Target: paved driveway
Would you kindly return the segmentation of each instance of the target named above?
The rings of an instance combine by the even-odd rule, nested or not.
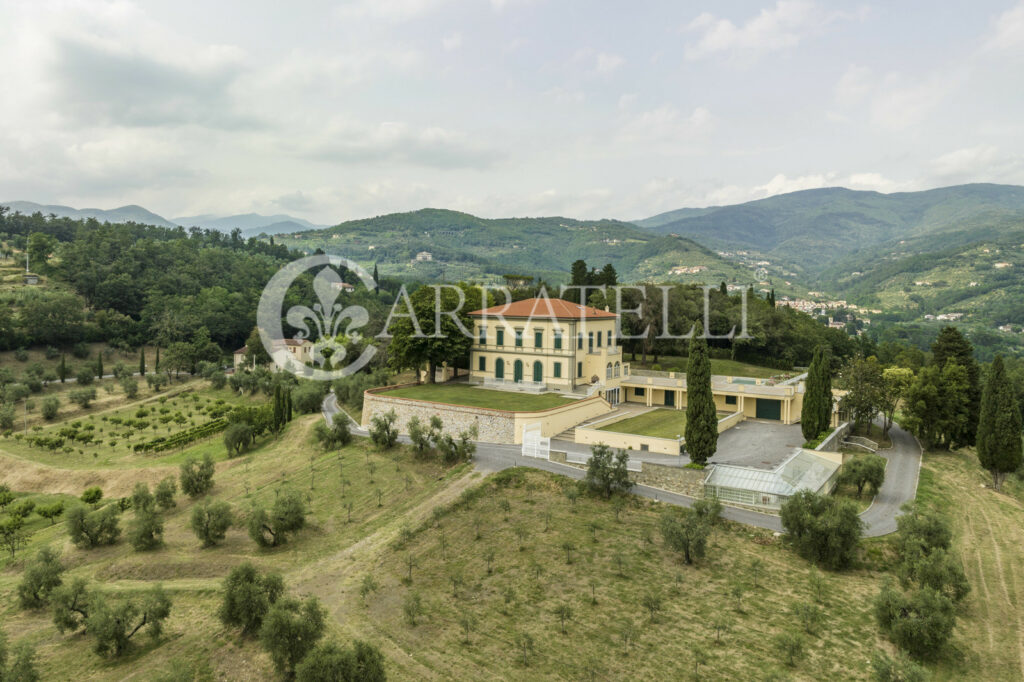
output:
[[[746,420],[719,435],[716,454],[710,459],[712,463],[730,464],[765,469],[774,469],[793,454],[794,449],[800,447],[805,442],[799,424],[787,425],[775,422],[752,420]]]
[[[873,537],[896,532],[895,519],[904,503],[915,498],[922,451],[913,436],[894,425],[890,433],[894,448],[879,453],[888,460],[886,479],[872,506],[860,515],[865,524],[864,536]],[[585,470],[544,460],[521,457],[521,446],[478,442],[474,462],[477,468],[488,473],[516,466],[526,466],[559,474],[578,480],[583,478]],[[794,432],[799,435],[799,426],[795,427],[758,422],[745,422],[740,425],[767,427],[750,429],[737,446],[741,455],[745,451],[749,457],[761,457],[757,437],[773,439],[778,444],[788,447]],[[723,518],[761,528],[781,532],[782,526],[779,516],[726,506],[723,511]],[[631,492],[640,496],[679,506],[691,507],[695,498],[642,485],[635,485]],[[329,393],[322,406],[322,413],[329,424],[340,411],[333,393]],[[352,420],[352,433],[366,437],[368,433]],[[721,436],[719,450],[713,461],[724,461]],[[401,436],[400,441],[409,442],[407,437]],[[747,450],[743,450],[742,442],[748,444]],[[680,458],[670,458],[678,462]]]

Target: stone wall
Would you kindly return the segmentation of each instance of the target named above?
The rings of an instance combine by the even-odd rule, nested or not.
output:
[[[834,429],[830,435],[815,448],[815,450],[825,452],[835,452],[839,451],[842,440],[849,433],[851,426],[850,422],[845,422]]]
[[[428,422],[432,416],[440,416],[446,432],[457,433],[476,425],[478,433],[478,440],[492,443],[515,444],[521,443],[523,426],[540,423],[542,436],[553,436],[586,420],[610,411],[610,405],[599,395],[544,410],[518,412],[388,396],[387,391],[401,386],[390,386],[366,390],[363,397],[362,427],[369,428],[373,416],[393,410],[396,414],[399,431],[404,434],[408,432],[407,425],[410,418],[419,417],[421,421]]]
[[[697,498],[703,498],[703,482],[708,472],[703,470],[666,466],[647,462],[643,462],[641,472],[631,476],[635,483],[649,486]]]
[[[515,442],[515,417],[513,412],[391,397],[375,392],[380,389],[371,389],[364,394],[364,402],[362,416],[362,426],[367,429],[375,415],[394,410],[397,416],[396,422],[400,432],[408,433],[407,424],[412,417],[419,417],[421,421],[428,422],[432,416],[440,416],[446,432],[457,433],[476,425],[478,432],[478,439],[487,442],[511,444]]]

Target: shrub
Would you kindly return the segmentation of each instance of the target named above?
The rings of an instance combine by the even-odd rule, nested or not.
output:
[[[781,507],[781,520],[786,533],[786,540],[792,544],[800,555],[809,560],[833,569],[845,568],[852,563],[859,548],[863,524],[852,501],[840,499],[802,489],[789,498]]]
[[[247,449],[252,443],[254,439],[252,427],[246,423],[234,423],[229,426],[225,432],[223,439],[229,455],[233,457],[239,455]]]
[[[97,486],[93,486],[86,489],[82,494],[80,500],[85,503],[96,506],[103,497],[102,489]]]
[[[65,506],[63,500],[59,500],[48,505],[44,505],[37,507],[36,512],[40,517],[50,520],[51,525],[55,524],[55,519],[63,514]]]
[[[96,388],[81,388],[69,392],[68,399],[83,409],[87,409],[91,403],[96,397]]]
[[[79,359],[85,359],[89,357],[90,353],[89,347],[86,343],[82,342],[77,342],[73,347],[72,352],[73,356]]]
[[[687,564],[691,564],[697,559],[703,558],[706,552],[707,540],[710,533],[710,527],[703,517],[695,511],[690,509],[671,509],[665,511],[661,518],[660,528],[665,544],[675,551],[682,553]]]
[[[48,421],[51,421],[57,417],[60,405],[60,400],[55,396],[51,396],[43,399],[41,406],[41,412],[44,419]]]
[[[875,601],[875,616],[881,630],[898,646],[917,658],[929,658],[938,655],[944,648],[951,636],[955,623],[955,607],[950,599],[930,587],[923,587],[909,593],[902,592],[894,587],[890,581],[885,584]]]
[[[804,656],[805,639],[799,632],[786,631],[777,635],[774,641],[776,647],[788,665],[792,667]]]
[[[317,422],[314,428],[314,434],[317,440],[324,449],[329,451],[334,450],[347,445],[351,442],[352,436],[347,419],[342,415],[336,415],[329,428],[324,421]]]
[[[193,498],[204,495],[213,488],[213,476],[215,469],[213,461],[210,455],[206,453],[201,461],[191,457],[181,464],[180,471],[180,480],[182,492]]]
[[[311,597],[302,602],[291,598],[278,599],[269,610],[260,629],[260,642],[270,655],[279,673],[288,676],[293,675],[297,666],[316,644],[324,634],[326,613],[317,599]]]
[[[897,656],[894,660],[882,651],[875,651],[872,656],[871,663],[873,677],[876,682],[925,682],[928,678],[927,671],[918,664],[902,655]]]
[[[374,416],[371,421],[370,434],[371,439],[374,444],[383,449],[389,449],[393,447],[397,441],[398,435],[398,431],[395,426],[396,416],[394,410]]]
[[[77,385],[82,386],[89,386],[93,383],[95,378],[93,367],[83,367],[76,373],[75,377]]]
[[[159,584],[145,593],[140,600],[133,596],[112,604],[104,598],[93,597],[89,616],[86,622],[86,631],[95,639],[94,648],[97,654],[119,656],[126,652],[133,636],[145,629],[152,639],[158,639],[162,631],[163,621],[170,615],[171,601]]]
[[[344,648],[333,642],[323,642],[310,650],[295,669],[295,679],[299,682],[339,682],[343,681],[376,682],[384,682],[386,678],[383,653],[375,646],[356,640],[351,648]]]
[[[162,545],[163,521],[152,504],[134,508],[134,518],[128,529],[128,541],[136,551],[146,551],[154,549]]]
[[[870,484],[873,495],[877,493],[884,481],[885,476],[886,462],[884,458],[875,454],[859,455],[843,464],[839,480],[843,484],[848,484],[857,488],[858,498],[862,495],[864,488]]]
[[[13,651],[13,660],[8,661],[8,652],[6,638],[0,631],[0,679],[13,682],[37,682],[40,678],[39,674],[35,667],[35,649],[26,642],[20,643]]]
[[[269,514],[263,507],[254,506],[249,516],[248,529],[250,537],[261,547],[275,547],[287,541],[287,535],[303,528],[305,524],[305,507],[299,493],[294,490],[286,490],[277,497]]]
[[[175,507],[176,505],[174,498],[177,491],[177,485],[173,476],[168,476],[161,480],[157,485],[154,492],[155,503],[158,508],[165,511]]]
[[[17,588],[19,603],[22,609],[35,609],[44,606],[47,602],[52,591],[62,585],[62,575],[64,568],[57,553],[45,546],[37,554],[35,559],[26,566],[22,579]]]
[[[243,634],[253,634],[259,630],[266,614],[284,592],[284,584],[280,575],[275,573],[261,574],[251,562],[244,562],[232,570],[224,583],[224,597],[217,616],[227,626],[241,626]]]
[[[291,390],[292,407],[298,412],[304,414],[311,414],[319,411],[325,395],[329,387],[325,382],[313,381],[302,381],[298,386]]]
[[[228,503],[223,501],[211,503],[205,501],[201,504],[196,506],[193,510],[191,518],[191,526],[195,534],[203,543],[204,548],[213,546],[225,538],[227,529],[233,524],[233,516],[231,507]]]
[[[134,399],[138,396],[139,387],[138,389],[138,382],[133,376],[125,376],[120,379],[120,384],[127,398]]]
[[[592,453],[584,480],[590,491],[607,498],[616,493],[624,493],[629,491],[633,484],[629,479],[627,470],[628,454],[625,450],[618,450],[615,454],[608,445],[598,444],[591,447]]]
[[[97,511],[88,511],[84,506],[76,505],[67,514],[66,522],[70,539],[77,546],[84,549],[113,544],[120,538],[119,511],[116,505],[108,505]]]

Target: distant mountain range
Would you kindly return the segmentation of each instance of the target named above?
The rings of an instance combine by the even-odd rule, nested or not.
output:
[[[924,191],[887,194],[838,188],[829,188],[801,191],[735,205],[697,209],[682,209],[640,220],[638,224],[660,234],[675,234],[693,239],[706,246],[724,250],[750,249],[816,274],[841,261],[884,244],[934,234],[941,243],[967,231],[990,229],[994,225],[1020,225],[1024,218],[1024,187],[992,184],[971,184]]]
[[[378,264],[382,273],[416,279],[498,279],[505,274],[525,274],[563,283],[574,260],[583,259],[593,268],[613,263],[622,281],[751,282],[753,272],[729,261],[689,239],[656,234],[626,222],[611,220],[579,220],[561,217],[487,219],[444,209],[424,209],[417,211],[344,222],[334,227],[280,237],[279,242],[311,253],[317,248],[367,264]],[[671,272],[678,266],[688,267],[690,272]]]
[[[26,201],[0,202],[12,210],[27,214],[38,212],[77,219],[93,218],[102,222],[133,222],[166,227],[182,226],[187,228],[194,226],[226,232],[239,228],[246,237],[262,234],[284,234],[322,227],[303,219],[281,214],[268,216],[252,213],[228,216],[204,215],[181,217],[169,220],[140,206],[130,205],[108,210],[91,208],[79,209],[61,205],[44,205]]]

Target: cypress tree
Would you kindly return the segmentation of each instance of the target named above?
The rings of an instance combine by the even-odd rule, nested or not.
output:
[[[827,347],[819,346],[815,350],[807,376],[801,414],[801,428],[803,437],[809,441],[815,439],[820,433],[828,428],[831,421],[832,404],[831,381],[830,352]]]
[[[274,385],[273,400],[272,431],[276,432],[280,431],[282,427],[284,418],[283,409],[281,388],[279,384]]]
[[[704,464],[716,452],[718,434],[717,413],[711,388],[711,370],[707,344],[701,324],[697,322],[690,342],[686,376],[687,394],[687,409],[685,431],[685,446],[692,463]]]
[[[722,295],[727,296],[728,294],[727,284],[723,281],[720,284],[720,286],[719,290]]]
[[[140,346],[139,357],[139,375],[144,377],[146,373],[145,350],[145,346]]]
[[[65,383],[65,380],[68,374],[66,362],[66,355],[62,353],[61,357],[61,361],[58,367],[58,374],[61,384]]]
[[[375,261],[374,267],[373,274],[372,274],[374,282],[375,288],[375,294],[379,294],[380,289],[379,286],[379,280],[378,267]]]
[[[981,399],[978,429],[976,434],[977,454],[980,464],[992,473],[994,490],[999,490],[1006,474],[1017,470],[1022,464],[1022,430],[1021,415],[1016,402],[1013,388],[1006,374],[1002,357],[998,355],[993,360]]]
[[[102,356],[102,350],[100,350],[97,357],[97,367],[96,365],[97,373],[97,378],[102,379],[104,375],[104,370]]]
[[[819,433],[829,428],[832,416],[833,401],[832,390],[831,359],[831,349],[827,346],[822,348],[821,355],[822,355],[819,378],[820,384],[821,399],[818,404],[818,423]]]
[[[822,350],[820,346],[815,348],[812,360],[807,375],[801,413],[801,430],[805,441],[810,441],[817,437],[821,430],[819,426],[820,412],[820,404],[822,397],[822,389],[823,385],[821,379]]]
[[[931,348],[933,356],[932,363],[941,369],[951,360],[967,369],[968,389],[967,422],[963,429],[951,434],[956,445],[974,445],[978,428],[981,398],[980,369],[977,362],[974,358],[972,345],[956,327],[948,326],[941,330]]]
[[[160,348],[158,345],[156,348],[155,368],[155,372],[159,373],[160,369]]]
[[[291,389],[284,391],[285,399],[285,419],[286,423],[292,421],[293,415],[292,406],[292,402]]]

